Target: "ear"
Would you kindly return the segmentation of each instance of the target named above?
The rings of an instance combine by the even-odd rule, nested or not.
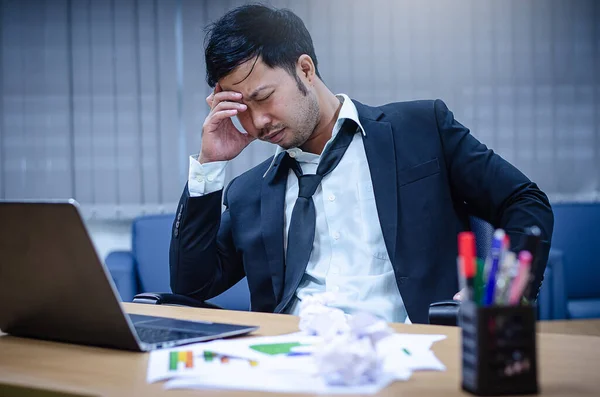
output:
[[[306,79],[307,82],[312,85],[316,76],[314,63],[311,57],[307,54],[303,54],[298,58],[297,65],[298,72],[302,78]]]

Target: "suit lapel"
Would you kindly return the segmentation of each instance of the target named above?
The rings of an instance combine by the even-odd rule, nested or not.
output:
[[[286,152],[283,152],[278,155],[272,168],[262,180],[261,195],[261,229],[266,253],[271,271],[272,278],[273,282],[274,292],[277,302],[281,299],[284,280],[284,210],[285,196],[287,181],[287,167],[281,165],[284,160]]]
[[[376,121],[383,115],[379,109],[368,107],[355,101],[361,123],[366,132],[363,140],[371,177],[378,215],[386,247],[392,264],[395,262],[398,221],[397,161],[391,124],[387,122]]]

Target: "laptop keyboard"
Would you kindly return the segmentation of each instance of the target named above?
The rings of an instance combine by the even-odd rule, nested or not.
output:
[[[129,316],[138,335],[139,339],[143,342],[151,344],[158,344],[179,341],[188,341],[195,338],[197,341],[208,340],[247,333],[257,328],[230,324],[226,324],[196,321],[191,322],[189,321],[168,318],[131,314]]]
[[[200,332],[192,332],[180,330],[151,327],[141,326],[135,326],[136,331],[141,341],[152,344],[156,343],[203,337],[204,336],[208,335],[208,333]]]

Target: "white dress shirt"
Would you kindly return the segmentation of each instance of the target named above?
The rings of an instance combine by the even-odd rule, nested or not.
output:
[[[361,135],[357,133],[337,167],[324,178],[313,196],[316,213],[315,239],[306,271],[288,309],[289,314],[298,314],[300,301],[306,296],[324,292],[333,292],[336,298],[330,305],[350,314],[359,311],[366,311],[392,322],[410,322],[395,279],[394,272],[385,245],[376,207],[369,168]],[[218,162],[201,164],[191,156],[188,188],[190,196],[198,196],[222,189],[224,185],[224,172],[227,162]],[[327,143],[324,150],[331,144],[345,119],[352,119],[357,123],[363,135],[367,134],[360,122],[355,105],[346,95],[342,94],[337,96],[343,101],[331,138]],[[298,179],[293,171],[289,169],[285,200],[285,231],[287,236],[293,208],[298,195]],[[304,174],[315,174],[321,156],[297,148],[287,149],[288,154],[299,163]],[[287,250],[287,238],[284,238],[284,250]],[[278,146],[276,156],[284,149]]]

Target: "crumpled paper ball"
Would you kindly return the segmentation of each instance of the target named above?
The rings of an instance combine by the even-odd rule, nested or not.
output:
[[[340,309],[325,306],[335,300],[334,294],[326,293],[304,298],[300,310],[300,329],[305,332],[322,337],[324,342],[316,348],[313,355],[318,371],[329,385],[359,385],[373,382],[382,374],[383,358],[377,351],[377,343],[394,332],[384,320],[368,313],[358,313],[351,316],[347,315]]]
[[[381,371],[382,361],[373,346],[371,340],[367,337],[357,338],[353,333],[346,333],[337,336],[321,346],[314,354],[314,359],[319,373],[323,376],[325,381],[331,385],[346,385],[350,386],[366,384],[374,382]]]
[[[350,317],[349,322],[349,329],[358,337],[368,337],[371,341],[374,346],[381,340],[394,333],[393,329],[388,326],[387,322],[369,313],[361,312]]]
[[[311,335],[317,335],[328,339],[338,334],[349,331],[348,316],[340,309],[328,307],[327,305],[335,300],[335,295],[332,293],[324,293],[305,297],[300,304],[299,317],[300,315],[299,329],[304,332]]]

